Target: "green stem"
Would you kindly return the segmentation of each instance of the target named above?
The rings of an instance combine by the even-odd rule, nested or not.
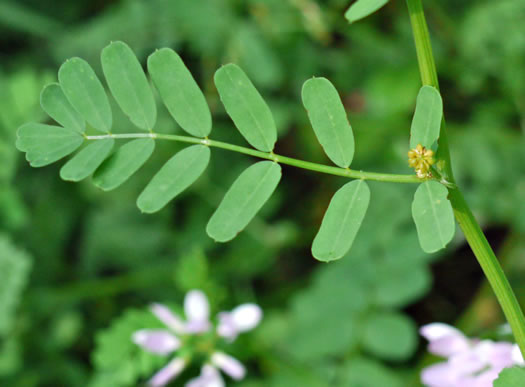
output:
[[[449,187],[449,197],[457,220],[471,248],[488,280],[505,315],[512,329],[515,338],[523,354],[525,355],[525,318],[514,293],[492,249],[459,189]],[[434,61],[429,35],[421,0],[406,0],[408,7],[415,43],[422,81],[424,85],[429,85],[439,88],[436,67]],[[446,133],[445,122],[443,119],[441,127],[437,158],[443,163],[443,170],[448,181],[454,183],[450,160],[450,155]]]
[[[328,174],[350,178],[388,182],[403,183],[419,183],[423,180],[414,175],[390,174],[360,171],[324,165],[292,158],[272,153],[268,153],[244,147],[218,141],[208,139],[204,139],[186,136],[152,133],[129,133],[127,134],[113,134],[90,136],[84,136],[88,140],[97,140],[109,138],[120,139],[143,138],[150,138],[174,141],[197,144],[202,144],[208,146],[232,151],[300,168]]]

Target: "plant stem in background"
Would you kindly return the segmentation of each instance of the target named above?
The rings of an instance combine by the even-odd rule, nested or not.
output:
[[[466,202],[460,190],[456,188],[449,188],[449,197],[457,220],[471,248],[488,280],[511,327],[516,341],[521,351],[525,356],[525,318],[514,293],[494,253]],[[421,76],[423,84],[439,88],[438,80],[427,26],[421,0],[407,0],[407,4],[413,32]],[[444,119],[441,126],[437,158],[442,164],[443,171],[448,181],[454,182],[450,160],[450,155],[446,133],[445,122]]]

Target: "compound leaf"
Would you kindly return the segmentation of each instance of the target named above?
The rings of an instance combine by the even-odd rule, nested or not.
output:
[[[346,184],[335,193],[329,205],[322,222],[320,229],[313,242],[312,249],[313,256],[318,260],[326,262],[339,259],[347,253],[351,246],[364,218],[370,199],[370,191],[365,181],[361,180],[356,180]]]
[[[148,59],[148,71],[165,105],[172,116],[182,129],[194,136],[199,137],[207,137],[211,131],[212,125],[211,114],[205,98],[202,92],[195,81],[191,73],[177,53],[169,48],[163,48],[150,55]]]
[[[430,253],[437,251],[443,248],[450,242],[454,235],[455,229],[455,225],[453,212],[451,204],[447,197],[448,191],[445,186],[435,181],[427,181],[419,185],[415,193],[412,208],[412,214],[416,227],[421,247],[425,252]]]
[[[26,152],[26,158],[32,167],[40,167],[48,165],[68,155],[76,150],[82,144],[84,139],[82,135],[75,131],[65,128],[37,123],[28,123],[18,128],[16,146],[21,151]]]
[[[152,179],[137,199],[137,205],[141,211],[148,213],[152,213],[160,210],[170,201],[196,181],[206,168],[209,162],[210,156],[210,152],[209,147],[202,145],[193,145],[179,152],[164,164],[163,166]]]
[[[113,190],[125,182],[146,162],[151,155],[155,147],[155,143],[153,139],[138,139],[130,141],[122,146],[111,156],[107,159],[95,173],[93,177],[94,184],[105,191]]]
[[[122,42],[118,41],[110,44],[103,49],[101,55],[101,64],[109,87],[115,99],[125,114],[129,116],[131,122],[141,129],[150,130],[154,127],[156,120],[156,106],[152,91],[145,74],[137,58],[129,46]]]
[[[280,181],[281,175],[281,167],[276,163],[269,161],[262,161],[251,166],[241,173],[226,193],[219,206],[210,219],[207,226],[206,230],[209,236],[218,242],[226,242],[234,238],[240,231],[244,229],[264,204],[268,200]]]
[[[87,62],[79,58],[72,58],[63,63],[59,70],[58,75],[60,85],[64,93],[71,104],[83,117],[90,125],[99,130],[105,132],[109,132],[112,126],[112,114],[108,99],[103,87],[100,81],[91,67]]]
[[[215,74],[214,80],[222,102],[227,112],[234,122],[236,126],[246,140],[256,149],[266,152],[272,151],[277,138],[277,131],[273,116],[268,106],[247,76],[240,67],[234,64],[229,64],[221,67]]]
[[[443,109],[442,99],[438,90],[431,86],[426,85],[420,88],[417,98],[416,107],[412,122],[410,134],[410,148],[413,149],[419,144],[429,149],[439,137],[440,128],[442,119]]]
[[[60,171],[60,177],[64,180],[77,182],[80,181],[94,173],[95,171],[109,155],[114,145],[114,140],[110,138],[106,139],[98,140],[91,144],[90,144],[80,151],[63,166]]]
[[[351,23],[357,21],[366,17],[375,12],[388,3],[388,0],[358,0],[352,4],[345,14],[345,18]]]
[[[334,86],[326,78],[312,78],[304,83],[302,91],[302,99],[317,138],[330,160],[340,167],[345,168],[349,167],[353,158],[354,152],[354,139],[352,129],[348,121],[345,110],[338,93]]]
[[[43,90],[40,97],[40,103],[43,109],[48,115],[65,128],[74,130],[80,133],[85,132],[85,121],[82,117],[71,105],[67,99],[61,87],[58,83],[53,83],[46,86]]]

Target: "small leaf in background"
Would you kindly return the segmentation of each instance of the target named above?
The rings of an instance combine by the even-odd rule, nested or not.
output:
[[[400,376],[398,375],[379,361],[370,358],[362,357],[353,357],[342,365],[340,383],[345,386],[352,387],[378,387],[382,386],[387,387],[401,387],[405,386]]]
[[[109,155],[114,145],[114,140],[110,138],[107,139],[97,140],[93,143],[88,145],[80,151],[63,166],[60,171],[60,177],[64,180],[77,182],[80,181],[94,173],[95,171]]]
[[[115,99],[123,111],[137,127],[146,130],[152,130],[155,125],[156,119],[156,105],[151,88],[142,67],[137,58],[129,46],[122,42],[118,41],[110,44],[103,49],[101,55],[101,62],[104,74],[108,85]]]
[[[214,80],[222,102],[228,114],[234,120],[235,125],[250,145],[259,150],[266,152],[272,151],[277,138],[277,131],[273,116],[267,104],[242,69],[234,64],[229,64],[221,67],[215,74]]]
[[[370,199],[370,191],[365,181],[361,180],[356,180],[346,184],[335,193],[329,205],[324,217],[320,228],[313,242],[312,251],[313,256],[318,260],[327,262],[341,258],[347,253],[351,246],[364,218]]]
[[[0,234],[0,271],[1,275],[0,288],[0,337],[8,335],[13,325],[16,309],[28,280],[31,263],[30,257],[24,252],[15,247],[4,234]]]
[[[210,151],[209,147],[202,145],[193,145],[179,152],[166,162],[141,193],[137,200],[137,205],[140,210],[147,213],[152,213],[160,210],[170,201],[196,181],[205,170],[210,160]]]
[[[212,126],[211,114],[205,98],[202,92],[188,69],[178,54],[174,51],[168,48],[163,48],[150,55],[148,59],[148,71],[165,105],[172,116],[182,129],[194,136],[199,137],[205,137],[210,134]]]
[[[71,104],[83,117],[90,125],[99,130],[105,132],[109,132],[112,126],[112,114],[107,95],[100,81],[91,67],[87,62],[79,58],[72,58],[63,63],[59,70],[58,75],[60,85],[64,93]]]
[[[455,224],[453,212],[451,204],[447,197],[449,192],[445,186],[435,181],[427,181],[419,185],[415,193],[412,205],[412,214],[416,226],[421,247],[426,253],[433,253],[443,248],[450,242],[454,235],[455,231]]]
[[[125,182],[146,162],[151,155],[155,147],[155,143],[153,139],[137,139],[129,142],[120,147],[114,154],[107,159],[95,173],[93,177],[93,183],[98,187],[105,191],[113,190]]]
[[[305,82],[302,89],[302,99],[317,138],[330,160],[340,167],[345,168],[349,167],[352,161],[354,153],[354,139],[352,129],[349,123],[345,110],[338,93],[334,86],[326,78],[312,78]]]
[[[525,382],[525,368],[521,367],[513,367],[511,368],[507,368],[502,371],[494,382],[494,387],[522,387]]]
[[[351,23],[352,23],[366,17],[375,12],[388,3],[388,0],[358,0],[352,4],[345,14],[345,18]]]
[[[206,230],[209,236],[218,242],[226,242],[234,238],[238,233],[244,229],[270,197],[277,186],[281,178],[281,167],[276,163],[269,161],[262,161],[251,166],[241,173],[226,193],[219,206],[210,219],[207,226]]]
[[[439,137],[441,122],[442,121],[443,109],[442,99],[438,90],[431,86],[426,85],[420,88],[417,98],[416,107],[411,126],[410,135],[410,148],[413,149],[419,144],[429,149]]]
[[[82,117],[71,105],[67,99],[58,83],[54,83],[46,86],[43,90],[40,97],[40,103],[43,109],[48,115],[65,128],[74,130],[80,133],[85,132],[85,121]]]
[[[32,167],[40,167],[48,165],[70,154],[80,147],[84,140],[83,136],[79,133],[70,129],[42,124],[36,123],[28,123],[18,128],[16,146],[21,151],[26,152],[26,158]]]
[[[393,312],[376,312],[369,315],[364,322],[364,331],[362,337],[362,344],[364,349],[374,355],[385,360],[396,361],[401,361],[405,360],[412,355],[417,346],[418,338],[415,325],[410,319],[401,313]]]

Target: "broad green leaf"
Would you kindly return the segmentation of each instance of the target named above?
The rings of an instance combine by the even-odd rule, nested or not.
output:
[[[334,86],[326,78],[312,78],[304,83],[302,90],[302,99],[317,138],[330,160],[340,167],[345,168],[349,167],[352,161],[354,153],[354,139],[352,129],[348,121],[345,110],[338,93]]]
[[[85,132],[85,121],[79,113],[72,107],[58,83],[53,83],[46,86],[43,90],[40,97],[40,103],[43,109],[48,115],[65,128],[74,130],[80,133]]]
[[[83,117],[90,125],[99,130],[105,132],[109,132],[112,126],[112,113],[107,96],[103,87],[90,65],[82,59],[78,58],[72,58],[63,63],[59,70],[58,75],[60,85],[64,93],[71,104]]]
[[[54,126],[36,123],[28,123],[18,128],[16,146],[21,151],[26,152],[26,158],[32,167],[40,167],[48,165],[70,154],[80,147],[84,140],[83,136],[79,133],[70,129]]]
[[[206,230],[209,236],[218,242],[225,242],[234,238],[238,233],[244,229],[264,204],[268,200],[280,181],[281,175],[281,167],[276,163],[269,161],[262,161],[251,166],[241,173],[226,193],[219,206],[210,219],[207,226]]]
[[[146,162],[153,152],[155,145],[154,139],[138,139],[130,141],[122,146],[111,156],[107,159],[95,173],[93,177],[94,184],[105,191],[113,190],[125,182]]]
[[[347,253],[351,246],[364,218],[370,199],[370,191],[365,181],[361,180],[356,180],[346,184],[335,193],[329,205],[322,222],[320,229],[313,242],[312,249],[313,256],[318,260],[326,262],[339,259]]]
[[[125,114],[129,116],[131,122],[141,129],[150,130],[155,126],[156,118],[156,106],[152,91],[141,65],[130,47],[123,42],[117,41],[110,44],[103,49],[101,55],[101,64],[109,87],[115,99]]]
[[[221,100],[224,105],[227,112],[234,122],[238,129],[251,146],[259,150],[266,152],[272,151],[277,138],[277,131],[273,116],[268,106],[245,73],[236,64],[227,64],[216,71],[214,78],[215,84],[220,95]]]
[[[431,86],[425,85],[420,90],[417,97],[416,107],[412,122],[410,134],[410,148],[413,149],[419,144],[429,149],[439,137],[441,123],[443,112],[442,100],[438,90]]]
[[[377,275],[372,291],[374,303],[379,306],[394,308],[400,308],[405,306],[416,300],[425,294],[429,290],[432,281],[432,277],[427,266],[422,264],[418,265],[395,264],[392,262],[382,262],[377,268]],[[398,260],[404,262],[404,258]]]
[[[345,18],[351,23],[352,23],[366,17],[375,12],[388,3],[388,0],[358,0],[352,4],[345,14]]]
[[[163,48],[150,55],[148,59],[148,71],[165,105],[172,116],[182,129],[194,136],[199,137],[204,137],[208,136],[211,130],[212,126],[211,114],[204,95],[195,81],[191,73],[177,53],[169,48]]]
[[[8,335],[13,325],[16,309],[28,280],[31,263],[30,257],[24,252],[15,247],[5,235],[0,234],[0,273],[2,273],[0,284],[0,337]]]
[[[391,369],[387,367],[379,361],[364,357],[353,357],[344,363],[341,369],[340,384],[349,387],[400,387],[407,386],[403,382],[400,376]]]
[[[500,373],[498,377],[494,382],[494,387],[522,387],[525,383],[525,368],[516,366],[511,368],[506,368]]]
[[[385,360],[398,361],[404,360],[411,356],[417,347],[417,336],[415,324],[409,318],[402,314],[394,312],[377,312],[369,315],[363,323],[364,329],[362,336],[362,344],[364,349],[374,355]]]
[[[454,235],[455,229],[455,225],[453,212],[451,204],[447,197],[448,191],[445,186],[435,181],[427,181],[419,185],[415,193],[412,205],[412,213],[416,226],[421,247],[425,252],[430,253],[435,252],[443,248],[450,242]]]
[[[90,144],[80,151],[63,166],[60,171],[60,177],[64,180],[73,181],[75,182],[80,181],[94,173],[95,171],[109,155],[114,145],[114,140],[110,138],[95,141],[94,143]]]
[[[164,164],[163,166],[152,179],[137,199],[137,205],[141,211],[148,213],[152,213],[160,210],[170,201],[196,181],[206,168],[209,162],[210,156],[210,152],[209,147],[202,145],[194,145],[179,152]]]

